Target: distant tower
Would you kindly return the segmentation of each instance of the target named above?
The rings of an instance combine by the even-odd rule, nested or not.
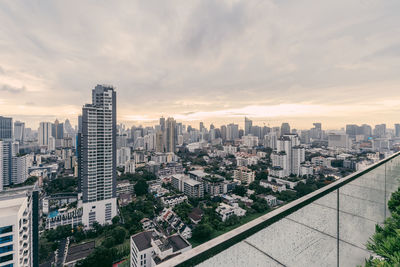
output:
[[[251,120],[246,117],[245,118],[245,128],[244,135],[249,135],[251,133],[252,125],[252,120]]]
[[[290,131],[290,127],[289,123],[282,123],[281,128],[281,134],[282,136],[288,134],[292,133]]]
[[[14,139],[19,142],[22,143],[23,143],[25,134],[25,124],[24,122],[16,121],[14,124]]]
[[[176,121],[172,118],[168,118],[166,124],[166,148],[167,152],[175,152],[176,146],[176,138],[177,140],[176,131]]]
[[[82,221],[85,226],[91,227],[95,221],[101,224],[110,223],[112,218],[117,215],[116,190],[116,93],[112,86],[98,85],[92,91],[92,104],[86,104],[82,110],[82,128],[80,150],[80,180],[80,187],[82,193],[83,207],[83,217]]]

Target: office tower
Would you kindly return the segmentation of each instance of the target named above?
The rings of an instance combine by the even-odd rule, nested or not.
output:
[[[287,123],[282,123],[281,127],[281,131],[280,131],[282,136],[285,135],[292,133],[290,131],[290,125]]]
[[[395,124],[395,135],[396,137],[400,137],[400,124]]]
[[[212,124],[210,124],[210,130],[215,129],[215,126]]]
[[[69,120],[70,119],[66,119],[64,123],[64,127],[65,133],[67,133],[71,138],[74,135],[75,131],[72,126]]]
[[[82,129],[80,150],[81,156],[80,164],[82,200],[83,202],[83,215],[82,222],[87,227],[91,227],[95,221],[101,224],[110,223],[112,218],[117,215],[116,198],[116,93],[112,86],[98,85],[92,91],[92,104],[86,104],[82,110]]]
[[[176,148],[176,138],[177,140],[176,131],[176,121],[172,118],[168,118],[166,122],[166,152],[175,152]]]
[[[12,118],[4,117],[0,116],[0,139],[4,139],[3,140],[7,139],[11,140],[13,137],[13,131]]]
[[[14,139],[22,144],[24,140],[25,132],[25,123],[18,121],[17,120],[14,124]]]
[[[376,125],[374,129],[374,135],[377,137],[384,137],[386,133],[386,124],[378,124],[380,125]]]
[[[328,147],[330,147],[336,149],[341,148],[346,149],[350,149],[351,147],[351,140],[350,140],[348,135],[346,134],[336,134],[332,133],[328,135]]]
[[[57,118],[52,126],[52,136],[56,139],[63,139],[64,135],[64,124],[59,122]]]
[[[54,123],[53,125],[52,123],[52,136],[54,139],[55,144],[54,145],[55,148],[58,148],[62,146],[62,141],[64,137],[64,124],[59,122],[57,118]],[[53,140],[52,138],[51,140]]]
[[[363,130],[361,130],[363,135],[368,136],[372,136],[372,129],[370,125],[364,124],[362,126],[361,124],[361,129]]]
[[[199,131],[202,132],[203,132],[204,127],[204,123],[202,122],[200,122],[199,125]]]
[[[162,117],[159,119],[159,124],[162,132],[163,131],[164,133],[165,129],[165,119],[166,118]]]
[[[245,124],[244,135],[249,135],[251,133],[252,127],[252,120],[251,120],[246,117],[245,118]]]
[[[220,129],[221,135],[222,140],[224,141],[226,140],[227,128],[225,125],[222,125]]]
[[[349,124],[351,125],[346,125],[346,134],[352,137],[355,137],[353,136],[357,135],[358,131],[358,126],[354,124]]]
[[[236,124],[230,123],[232,124],[227,125],[226,130],[226,140],[232,141],[239,138],[239,132],[238,125]]]
[[[251,135],[256,136],[260,139],[261,139],[263,135],[262,134],[262,128],[259,126],[252,126],[250,129],[250,131]]]
[[[44,146],[49,147],[50,143],[50,140],[52,136],[52,123],[48,122],[41,122],[38,131],[38,140],[39,146]]]
[[[14,189],[10,189],[0,192],[0,241],[1,245],[0,250],[0,262],[1,266],[39,266],[39,195],[36,185]]]
[[[310,138],[315,139],[313,140],[318,140],[322,139],[322,127],[321,123],[313,123],[314,128],[311,128],[310,131]]]

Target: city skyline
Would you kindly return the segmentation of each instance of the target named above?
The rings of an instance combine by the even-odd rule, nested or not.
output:
[[[42,121],[64,120],[67,116],[74,125],[82,107],[78,99],[89,99],[88,89],[98,83],[112,84],[119,92],[118,121],[129,125],[156,121],[159,116],[172,117],[183,122],[195,120],[218,124],[241,121],[244,115],[260,121],[273,121],[272,125],[287,121],[296,128],[308,128],[313,121],[321,121],[326,128],[337,128],[346,123],[395,124],[400,105],[398,69],[399,33],[398,2],[351,1],[330,3],[303,3],[199,1],[174,5],[156,2],[131,2],[93,7],[91,3],[79,3],[80,12],[76,12],[74,4],[50,3],[46,6],[33,3],[15,1],[0,4],[0,29],[3,37],[0,43],[0,114],[7,116],[36,125]],[[96,20],[90,16],[91,12],[96,13]],[[118,14],[118,20],[108,15]]]

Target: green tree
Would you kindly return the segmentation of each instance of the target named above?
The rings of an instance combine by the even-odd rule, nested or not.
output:
[[[388,203],[388,207],[391,212],[400,211],[399,206],[400,208],[400,187],[397,191],[393,192],[390,199]]]
[[[243,185],[239,185],[237,186],[233,189],[233,193],[240,196],[245,196],[247,191],[246,187],[242,186]]]
[[[192,235],[192,238],[196,240],[203,241],[208,239],[211,235],[213,231],[213,229],[210,225],[206,224],[201,224],[194,228]]]
[[[135,184],[134,189],[134,190],[137,196],[141,196],[147,194],[148,192],[148,187],[149,187],[145,180],[140,180]]]
[[[117,227],[113,229],[111,233],[113,237],[115,240],[116,244],[120,244],[124,242],[126,235],[126,231],[123,227],[119,226],[117,226]]]
[[[119,216],[116,216],[112,218],[112,222],[113,224],[117,224],[121,221],[120,220]]]

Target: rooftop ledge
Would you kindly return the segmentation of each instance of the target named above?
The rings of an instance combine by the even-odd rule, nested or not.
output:
[[[399,156],[400,152],[394,154],[374,164],[370,165],[367,169],[355,172],[309,194],[272,211],[249,222],[233,230],[219,236],[190,250],[156,266],[164,267],[171,266],[192,266],[200,263],[210,258],[235,244],[239,243],[241,241],[294,212],[320,198],[336,190],[363,175],[382,165]]]

